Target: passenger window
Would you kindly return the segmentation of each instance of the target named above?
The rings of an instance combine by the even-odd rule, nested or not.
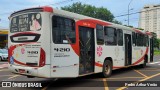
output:
[[[136,46],[136,33],[134,32],[132,32],[132,42],[133,46]]]
[[[103,45],[104,43],[104,37],[103,30],[103,26],[99,25],[97,25],[96,28],[97,40],[97,44],[99,45]]]
[[[75,43],[76,38],[74,37],[76,37],[75,32],[75,21],[72,19],[67,18],[58,16],[53,16],[52,19],[52,25],[53,29],[52,34],[53,32],[52,36],[53,34],[53,42],[56,44],[66,44],[71,43],[69,44],[74,43]]]
[[[123,31],[121,29],[117,29],[117,36],[118,44],[119,46],[123,46]]]
[[[104,34],[105,41],[105,45],[117,45],[117,33],[115,28],[110,27],[106,27],[104,28],[104,32],[105,36]]]

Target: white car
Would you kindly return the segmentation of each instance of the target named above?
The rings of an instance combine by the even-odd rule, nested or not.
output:
[[[0,61],[4,60],[8,60],[8,50],[4,49],[0,49]]]

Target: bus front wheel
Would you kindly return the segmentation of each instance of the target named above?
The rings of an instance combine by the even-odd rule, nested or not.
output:
[[[103,76],[105,77],[109,77],[112,73],[112,62],[108,60],[105,60],[103,66]]]

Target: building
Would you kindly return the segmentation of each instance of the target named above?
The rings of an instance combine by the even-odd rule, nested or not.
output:
[[[157,34],[157,38],[160,38],[160,4],[158,5],[149,5],[143,6],[145,7],[141,10],[139,22],[139,28],[141,28],[145,30],[145,31],[154,32]]]
[[[0,48],[7,48],[8,44],[8,30],[6,29],[0,29]]]

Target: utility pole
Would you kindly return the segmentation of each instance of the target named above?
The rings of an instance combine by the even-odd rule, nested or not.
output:
[[[128,5],[128,27],[129,25],[129,14],[130,8],[129,10],[130,5],[133,0],[131,0]]]

